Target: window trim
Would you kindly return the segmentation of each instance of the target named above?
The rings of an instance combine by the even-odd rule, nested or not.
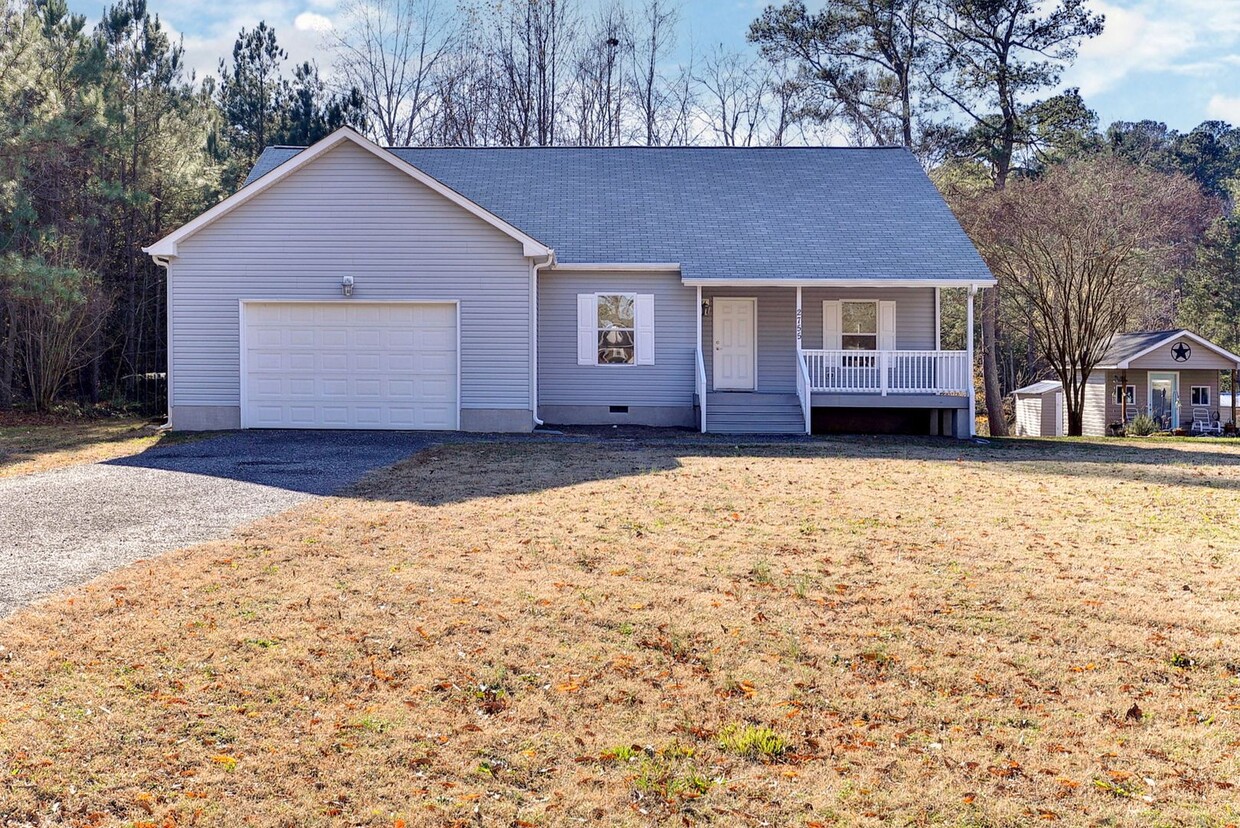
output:
[[[595,367],[612,368],[630,368],[638,366],[637,323],[637,293],[633,291],[614,291],[595,291],[594,311],[595,315],[594,324],[596,346]],[[617,328],[613,330],[630,331],[632,336],[632,358],[630,362],[619,363],[603,362],[599,361],[597,341],[604,328],[600,325],[599,312],[599,301],[601,297],[618,296],[627,297],[632,304],[633,312],[633,328]]]
[[[880,313],[880,300],[874,299],[840,299],[840,340],[841,350],[853,350],[879,352],[881,322]],[[868,304],[873,306],[875,324],[873,333],[850,333],[844,329],[843,313],[845,304]],[[850,336],[873,336],[874,347],[870,349],[849,349],[844,344],[844,340]]]
[[[1128,405],[1136,407],[1135,384],[1128,384],[1125,386],[1117,385],[1113,386],[1113,393],[1112,398],[1113,404],[1122,408],[1124,404],[1119,392],[1121,388],[1126,388],[1128,392]]]
[[[1211,386],[1207,385],[1192,385],[1190,388],[1190,405],[1193,407],[1204,407],[1208,408],[1212,406],[1212,399]],[[1205,391],[1205,402],[1200,402],[1195,401],[1196,392],[1200,390]]]

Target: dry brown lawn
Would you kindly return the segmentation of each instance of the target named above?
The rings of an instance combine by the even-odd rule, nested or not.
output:
[[[78,418],[41,417],[0,412],[0,477],[19,475],[84,463],[98,462],[139,453],[159,443],[163,438],[149,420],[127,417],[93,420]]]
[[[990,447],[930,441],[827,440],[784,446],[654,443],[463,445],[432,450],[372,479],[351,496],[321,501],[257,524],[237,537],[135,565],[0,623],[0,811],[10,825],[607,826],[1234,826],[1240,818],[1240,451],[1211,443],[997,443]]]

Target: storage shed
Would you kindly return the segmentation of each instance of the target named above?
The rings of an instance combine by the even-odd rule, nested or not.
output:
[[[1024,437],[1057,437],[1066,435],[1066,405],[1061,382],[1052,380],[1044,380],[1014,391],[1016,422],[1016,435]]]

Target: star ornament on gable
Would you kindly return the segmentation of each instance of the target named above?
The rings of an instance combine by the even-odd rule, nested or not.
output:
[[[1171,350],[1172,357],[1177,362],[1184,362],[1188,361],[1191,355],[1191,347],[1185,343],[1177,343]]]

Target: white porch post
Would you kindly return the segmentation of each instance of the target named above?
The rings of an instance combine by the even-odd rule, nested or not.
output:
[[[796,346],[798,353],[802,350],[802,329],[803,325],[802,321],[803,317],[802,312],[802,288],[799,284],[796,288],[796,305],[795,326]]]
[[[702,299],[702,288],[699,284],[696,289],[696,337],[698,352],[702,354],[702,316],[703,312]]]
[[[936,345],[935,350],[938,351],[942,349],[941,312],[941,288],[936,286],[934,290],[934,309],[935,317]]]
[[[697,352],[695,356],[695,388],[700,385],[698,402],[699,410],[699,429],[701,433],[705,433],[707,429],[706,406],[707,383],[709,381],[704,374],[704,354],[702,348],[702,323],[703,313],[702,288],[699,284],[696,289],[696,302],[694,311],[696,320],[696,332]],[[698,371],[699,363],[702,367],[700,375]]]
[[[971,286],[968,291],[966,335],[966,348],[968,355],[968,396],[969,436],[976,436],[976,392],[974,380],[974,299],[977,290],[976,286]]]

